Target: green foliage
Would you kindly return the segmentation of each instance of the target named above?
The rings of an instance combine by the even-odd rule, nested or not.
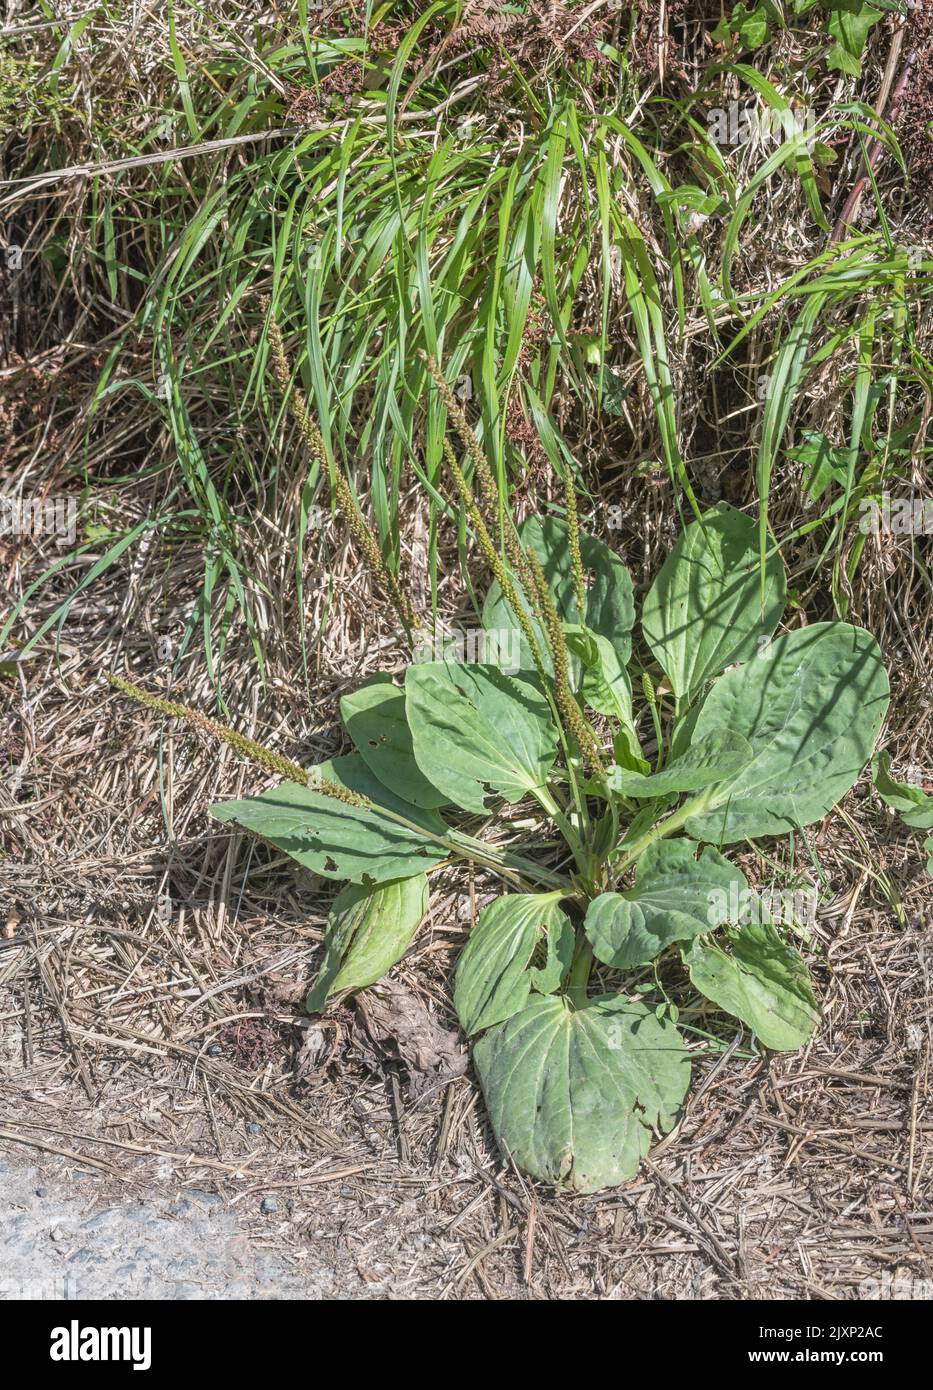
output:
[[[792,0],[793,14],[799,19],[819,6],[827,12],[826,25],[829,36],[833,41],[826,58],[827,67],[857,77],[861,72],[861,61],[870,28],[881,19],[886,3],[874,7],[865,0]],[[768,42],[774,30],[785,27],[781,7],[772,0],[761,0],[750,7],[742,3],[735,4],[727,17],[722,19],[713,32],[714,40],[740,52],[759,49]]]
[[[802,486],[805,497],[811,502],[819,501],[832,482],[845,487],[848,471],[848,455],[846,450],[832,448],[825,435],[814,431],[804,431],[799,445],[788,451],[790,457],[800,462],[804,467]]]
[[[877,643],[866,630],[839,623],[824,623],[794,630],[772,640],[756,658],[724,674],[704,699],[693,733],[694,740],[715,729],[726,727],[745,737],[752,746],[753,760],[713,789],[703,809],[688,819],[687,830],[696,838],[717,843],[733,843],[741,839],[781,834],[822,819],[852,785],[871,756],[889,701],[888,679]]]
[[[0,129],[5,133],[14,128],[22,137],[28,133],[32,124],[45,120],[57,131],[63,120],[75,113],[75,93],[60,91],[57,82],[44,80],[43,66],[35,52],[17,52],[0,37]]]
[[[406,717],[405,695],[389,681],[377,680],[359,688],[356,692],[341,699],[340,708],[346,730],[367,766],[381,784],[392,788],[406,803],[434,810],[448,804],[448,798],[427,780],[415,760],[411,734]]]
[[[707,735],[695,737],[688,747],[659,771],[643,775],[638,772],[615,768],[608,775],[607,784],[611,790],[632,798],[641,799],[699,790],[719,782],[747,766],[752,761],[753,753],[749,741],[740,735],[724,729],[712,729]]]
[[[890,754],[884,751],[877,754],[873,762],[874,785],[882,800],[897,813],[904,824],[910,828],[933,829],[933,796],[915,785],[894,780],[890,775]],[[933,836],[926,838],[923,847],[927,856],[926,871],[933,878]]]
[[[154,535],[200,560],[200,580],[178,618],[178,661],[203,640],[212,685],[220,693],[225,655],[245,631],[265,680],[281,646],[296,642],[310,684],[317,606],[304,602],[308,563],[325,557],[331,538],[314,520],[339,469],[358,485],[391,572],[400,568],[400,507],[411,472],[426,482],[428,603],[437,604],[439,531],[446,516],[467,531],[439,491],[446,406],[429,395],[420,349],[444,357],[471,397],[471,416],[504,494],[544,453],[559,467],[605,443],[610,456],[661,467],[692,508],[697,465],[732,456],[741,470],[761,438],[756,483],[764,517],[785,428],[826,427],[821,390],[809,391],[811,369],[838,384],[848,467],[827,487],[822,515],[807,518],[839,560],[832,594],[842,617],[860,546],[847,550],[863,491],[896,461],[894,433],[922,437],[929,370],[913,328],[933,290],[929,258],[909,268],[883,217],[837,245],[819,234],[854,173],[850,157],[827,179],[828,161],[876,135],[886,148],[886,188],[904,166],[892,132],[856,100],[866,94],[854,74],[867,41],[883,60],[888,40],[874,20],[892,0],[726,4],[723,15],[667,27],[692,82],[673,89],[653,68],[666,52],[637,32],[648,16],[574,3],[563,9],[506,7],[501,34],[465,35],[463,2],[330,9],[324,16],[303,5],[231,17],[178,0],[169,26],[153,15],[131,34],[145,54],[144,77],[124,59],[125,32],[105,6],[13,32],[0,51],[0,99],[31,138],[8,141],[6,242],[39,247],[49,302],[91,304],[113,333],[85,427],[89,485],[114,489],[114,528],[88,570],[82,558],[97,536],[38,579],[33,603],[54,600],[47,622],[30,626],[23,595],[0,624],[0,647],[10,635],[33,646],[67,618],[76,598],[114,569],[140,563]],[[270,388],[271,318],[277,317],[326,445],[324,464],[295,449],[279,397]],[[710,112],[734,104],[772,118],[814,117],[801,138],[735,142],[712,135]],[[106,429],[138,441],[125,477],[96,444]],[[678,397],[678,380],[691,379],[699,412],[718,419],[718,440],[685,427],[694,409]],[[155,497],[144,524],[119,496],[137,484],[142,460]],[[281,539],[283,574],[272,574],[262,536],[272,525]],[[41,190],[49,171],[75,166],[93,173]],[[754,388],[765,370],[773,376],[763,410]],[[268,603],[291,579],[293,605]],[[826,57],[849,65],[826,81]],[[58,218],[62,189],[70,197],[68,218]]]
[[[359,753],[317,764],[315,771],[345,789],[369,798],[369,806],[351,805],[317,790],[286,781],[256,797],[223,803],[213,808],[214,816],[250,831],[295,859],[300,865],[325,877],[370,884],[419,874],[445,857],[442,839],[446,826],[436,811],[410,805],[383,783],[367,768]]]
[[[720,21],[713,33],[713,38],[718,42],[728,45],[734,41],[738,50],[753,50],[761,47],[769,38],[773,25],[780,22],[780,9],[770,0],[764,0],[750,9],[743,2],[734,5],[728,17]]]
[[[486,813],[486,787],[513,803],[545,787],[557,752],[557,739],[546,698],[528,683],[515,680],[491,666],[461,665],[444,662],[410,665],[405,679],[405,708],[412,735],[414,758],[425,777],[456,805],[480,815]]]
[[[689,526],[678,540],[645,599],[641,626],[655,657],[669,679],[675,695],[689,702],[708,680],[733,662],[746,661],[776,629],[786,602],[786,580],[780,556],[774,551],[767,559],[763,594],[755,550],[756,522],[725,503]]]
[[[649,1148],[653,1130],[670,1131],[690,1083],[690,1059],[676,1027],[639,1004],[629,1003],[619,995],[600,995],[577,1005],[562,997],[535,998],[505,1023],[485,1034],[475,1046],[475,1064],[492,1124],[504,1154],[521,1168],[545,1181],[586,1193],[619,1184],[631,1177]]]
[[[565,623],[576,625],[602,639],[601,656],[592,658],[589,664],[598,667],[601,677],[611,681],[614,674],[624,670],[631,651],[631,635],[634,619],[634,602],[632,580],[624,563],[597,537],[581,534],[581,556],[585,578],[588,583],[585,614],[579,612],[574,589],[568,527],[564,518],[530,516],[518,530],[522,544],[537,556],[558,610]],[[503,630],[514,626],[514,619],[498,583],[492,582],[483,607],[482,620],[486,630]],[[535,669],[527,642],[522,637],[520,669],[529,672]],[[543,637],[541,625],[529,607],[533,626],[540,643]],[[616,661],[607,660],[607,649],[616,654]]]
[[[306,1006],[309,1013],[322,1012],[328,999],[345,991],[358,990],[378,981],[404,954],[426,913],[429,899],[429,885],[424,873],[408,878],[369,886],[350,884],[338,895],[331,912],[325,937],[324,959],[317,979],[307,998]]]
[[[737,893],[748,889],[744,875],[711,846],[705,847],[697,859],[698,844],[685,838],[651,843],[637,862],[635,885],[629,891],[604,893],[590,901],[583,926],[597,959],[618,970],[630,969],[651,961],[673,942],[691,939],[718,924],[710,910],[718,892],[726,893],[726,901],[733,885]]]
[[[542,995],[556,992],[570,968],[575,936],[570,921],[559,905],[565,895],[560,890],[547,894],[503,895],[482,911],[459,962],[453,1002],[462,1025],[468,1036],[503,1021],[521,1010],[533,989]],[[530,963],[542,941],[546,950],[543,969]]]
[[[818,1022],[818,1011],[806,968],[798,953],[784,942],[771,924],[750,922],[739,929],[726,927],[722,943],[697,939],[683,954],[692,982],[709,999],[747,1024],[765,1046],[777,1050],[795,1050],[809,1040]]]
[[[344,722],[361,752],[320,765],[331,796],[290,783],[215,810],[220,817],[253,830],[309,868],[355,882],[335,903],[322,970],[310,997],[316,1009],[338,990],[360,987],[403,953],[425,908],[425,878],[443,855],[488,866],[511,888],[482,910],[457,967],[453,1006],[470,1037],[490,1119],[504,1154],[533,1176],[586,1192],[631,1178],[652,1137],[673,1125],[688,1085],[690,1060],[669,990],[692,990],[743,1022],[766,1047],[796,1049],[812,1035],[819,1017],[804,960],[764,913],[746,921],[747,880],[717,847],[742,839],[781,835],[819,820],[837,803],[870,758],[888,701],[887,677],[870,634],[840,622],[798,628],[773,638],[787,592],[778,549],[771,552],[760,584],[758,526],[729,507],[702,514],[679,541],[646,599],[643,628],[661,670],[642,679],[656,744],[644,757],[628,665],[632,651],[632,585],[618,557],[587,535],[571,546],[566,522],[534,521],[523,528],[524,551],[512,548],[515,613],[495,586],[484,613],[500,625],[528,613],[542,648],[532,670],[509,676],[493,664],[412,663],[402,690],[380,679],[343,701]],[[520,841],[522,854],[470,836],[437,815],[442,804],[484,817],[507,834],[510,807],[536,804],[566,843],[558,859],[538,829]],[[636,981],[640,990],[662,990],[656,1006],[627,1000]],[[589,998],[588,979],[595,958],[602,992]],[[582,555],[589,585],[581,590],[572,555]],[[344,788],[366,799],[363,805],[334,799]]]
[[[884,751],[877,754],[873,762],[873,771],[875,788],[886,804],[898,813],[903,822],[910,827],[929,829],[933,827],[933,795],[924,792],[922,788],[892,779],[890,775],[890,753]]]
[[[861,74],[861,61],[869,31],[882,17],[882,9],[873,7],[864,0],[828,0],[826,6],[830,11],[828,18],[828,32],[835,41],[827,57],[827,66],[846,74],[857,75]]]

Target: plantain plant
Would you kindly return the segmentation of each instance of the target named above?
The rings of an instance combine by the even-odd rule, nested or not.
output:
[[[659,969],[685,971],[696,993],[744,1023],[767,1049],[799,1049],[818,1025],[818,1010],[805,962],[764,910],[748,915],[749,884],[722,847],[778,837],[821,820],[853,784],[873,752],[888,704],[888,682],[878,645],[867,631],[839,622],[799,626],[775,636],[787,601],[784,568],[776,549],[761,567],[757,521],[723,504],[687,526],[644,598],[640,620],[645,662],[635,690],[630,675],[635,608],[632,578],[618,554],[578,527],[572,488],[566,490],[565,516],[532,516],[516,530],[467,423],[432,362],[431,367],[468,454],[461,464],[448,442],[445,451],[455,490],[494,575],[481,613],[484,630],[518,634],[512,661],[413,660],[401,684],[377,678],[341,700],[342,723],[357,750],[305,769],[169,701],[141,697],[166,713],[187,716],[282,778],[262,794],[213,806],[216,818],[254,833],[319,876],[349,881],[332,906],[321,970],[307,999],[310,1012],[375,981],[404,955],[428,909],[430,876],[452,860],[487,867],[505,887],[480,913],[456,968],[453,1003],[473,1053],[491,1124],[505,1158],[536,1178],[584,1192],[622,1183],[634,1174],[654,1135],[672,1129],[688,1091],[691,1063],[677,1008],[663,993]],[[645,999],[646,982],[663,995],[654,1006]],[[305,437],[321,447],[305,414]],[[351,531],[366,524],[352,511]]]
[[[652,1008],[632,993],[633,975],[666,953],[679,958],[699,993],[746,1024],[771,1049],[796,1049],[809,1039],[819,1018],[805,963],[765,914],[738,923],[735,904],[749,904],[748,883],[720,847],[792,831],[820,820],[851,786],[870,757],[887,707],[888,683],[877,644],[866,631],[841,623],[815,624],[774,637],[787,597],[783,569],[775,553],[760,584],[757,523],[725,505],[688,526],[645,598],[641,629],[669,691],[669,719],[646,682],[656,745],[649,760],[638,738],[629,670],[634,612],[632,580],[618,556],[593,536],[579,535],[579,553],[566,519],[529,518],[512,548],[515,562],[489,590],[483,624],[497,631],[511,618],[521,633],[519,671],[507,675],[495,664],[441,660],[410,664],[402,686],[376,679],[342,701],[343,723],[358,751],[318,765],[309,781],[286,780],[261,795],[216,806],[214,815],[256,833],[318,875],[351,881],[334,902],[322,969],[307,1002],[317,1012],[339,993],[372,983],[404,954],[428,908],[428,875],[453,858],[486,865],[506,880],[508,890],[481,911],[455,972],[454,1005],[473,1053],[492,1126],[505,1156],[536,1177],[587,1192],[631,1178],[656,1131],[670,1130],[687,1093],[691,1061],[671,1007]],[[503,849],[454,827],[458,811],[481,817],[490,831],[526,800],[552,823],[563,852],[545,852],[537,828],[526,847]],[[601,964],[599,993],[588,990],[593,958]]]

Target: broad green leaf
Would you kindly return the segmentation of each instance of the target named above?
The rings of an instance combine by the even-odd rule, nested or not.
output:
[[[762,610],[757,522],[727,504],[722,504],[688,526],[674,546],[645,599],[641,623],[645,637],[679,699],[691,699],[709,679],[731,664],[749,659],[778,626],[786,601],[786,581],[781,558],[775,553],[766,561],[765,602]]]
[[[443,835],[447,828],[437,812],[412,806],[395,796],[373,774],[358,755],[352,754],[315,765],[319,775],[346,789],[365,795],[374,803],[373,809],[356,807],[296,783],[284,782],[256,797],[213,805],[210,812],[220,821],[231,822],[260,836],[308,869],[330,879],[351,879],[357,882],[382,882],[417,875],[445,858],[448,851],[431,837]],[[378,813],[381,806],[406,818],[416,828],[410,829]]]
[[[607,783],[610,789],[627,797],[647,798],[702,789],[721,781],[749,764],[753,757],[751,745],[746,738],[729,730],[713,729],[703,736],[695,739],[683,753],[659,772],[643,775],[616,767],[610,770]]]
[[[670,755],[672,759],[681,757],[689,747],[692,741],[696,724],[701,708],[701,704],[695,704],[675,722],[670,735]]]
[[[428,781],[459,807],[486,815],[486,787],[513,803],[520,801],[528,792],[545,784],[557,752],[557,737],[547,699],[528,682],[513,680],[491,665],[459,665],[443,662],[411,665],[406,674],[406,712],[416,763]]]
[[[686,839],[660,840],[649,846],[638,860],[634,888],[622,893],[607,892],[590,902],[583,927],[598,960],[614,968],[628,969],[650,961],[674,941],[690,939],[723,923],[724,909],[732,899],[740,903],[749,886],[742,872],[709,846],[695,859],[697,844]]]
[[[808,1041],[817,1026],[819,1015],[806,966],[798,952],[783,942],[773,925],[764,923],[726,929],[728,953],[712,942],[697,939],[683,954],[693,984],[710,1000],[748,1025],[765,1046],[774,1050],[796,1050]]]
[[[825,623],[799,629],[775,639],[755,659],[721,677],[709,692],[697,720],[693,738],[700,739],[712,729],[727,727],[745,736],[753,747],[753,762],[707,792],[709,809],[691,817],[685,825],[694,839],[726,844],[748,837],[779,835],[822,819],[852,785],[871,756],[889,702],[888,680],[878,645],[869,632],[843,623]]]
[[[650,770],[650,763],[643,757],[639,740],[633,728],[623,725],[616,735],[613,740],[613,754],[616,765],[621,768],[638,773],[647,774]]]
[[[575,936],[570,921],[559,905],[563,894],[556,892],[542,894],[511,894],[500,897],[482,911],[460,959],[456,973],[454,1003],[462,1028],[469,1035],[507,1019],[523,1007],[533,988],[544,994],[558,989],[571,963]],[[546,951],[543,969],[530,965],[542,942]]]
[[[334,901],[325,935],[325,952],[321,970],[307,998],[306,1007],[309,1013],[322,1012],[329,998],[343,991],[360,989],[376,982],[405,954],[427,910],[429,895],[428,881],[424,873],[408,878],[367,887],[349,884]]]
[[[569,651],[580,660],[583,670],[580,690],[587,704],[596,712],[615,717],[632,726],[633,715],[631,682],[625,665],[608,639],[579,624],[563,624],[565,637]]]
[[[447,804],[447,798],[427,781],[414,759],[411,734],[406,721],[404,692],[389,682],[377,681],[366,685],[341,699],[340,706],[344,725],[365,763],[384,785],[413,805],[434,809]]]
[[[667,1132],[673,1125],[689,1084],[690,1060],[676,1027],[639,1004],[630,1004],[618,996],[602,995],[576,1007],[561,996],[532,997],[521,1012],[484,1035],[474,1046],[474,1060],[492,1125],[503,1154],[531,1176],[581,1192],[592,1192],[622,1183],[633,1176],[649,1148],[654,1128]]]
[[[631,631],[634,620],[634,601],[631,577],[623,561],[601,541],[585,532],[580,533],[581,558],[585,574],[589,577],[584,615],[579,613],[574,590],[568,528],[561,518],[531,516],[519,527],[522,544],[537,554],[562,621],[585,626],[595,633],[608,639],[624,666],[631,654]],[[493,582],[484,605],[482,619],[486,630],[513,628],[515,620],[498,584]],[[533,660],[523,636],[521,646],[521,670],[534,670]],[[547,644],[538,622],[534,619],[534,625],[548,665]]]
[[[933,827],[933,795],[927,794],[920,787],[892,779],[890,775],[890,752],[884,751],[877,754],[873,762],[873,775],[876,789],[886,804],[898,813],[905,824],[912,827],[926,829]]]

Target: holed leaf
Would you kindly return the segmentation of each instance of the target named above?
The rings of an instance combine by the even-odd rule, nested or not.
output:
[[[709,679],[731,664],[753,657],[761,639],[770,637],[779,623],[786,601],[786,578],[780,556],[774,553],[766,564],[764,605],[762,609],[757,522],[724,503],[687,527],[666,560],[645,599],[641,624],[647,641],[678,697],[691,699]]]
[[[353,693],[342,698],[340,704],[343,723],[365,763],[382,783],[411,804],[433,809],[448,804],[447,798],[427,781],[414,759],[411,734],[406,719],[404,692],[390,682],[378,681],[363,686]]]
[[[326,930],[324,960],[316,981],[307,997],[306,1009],[310,1013],[322,1012],[329,998],[345,990],[360,989],[376,982],[404,955],[427,910],[429,895],[428,881],[424,873],[412,877],[368,887],[350,884],[335,898]]]
[[[878,645],[869,632],[843,623],[825,623],[799,629],[775,639],[756,658],[722,676],[708,694],[696,722],[693,740],[702,739],[711,729],[727,727],[745,736],[753,748],[753,759],[742,771],[711,788],[709,808],[686,821],[689,835],[713,843],[731,843],[746,837],[779,835],[821,819],[850,788],[871,756],[889,701],[888,680]]]
[[[556,758],[557,737],[547,699],[528,682],[513,680],[491,665],[459,665],[443,662],[411,665],[406,674],[406,711],[416,763],[428,781],[459,807],[485,815],[486,786],[512,803],[520,801],[530,790],[543,786]]]
[[[598,960],[616,969],[628,969],[650,961],[674,941],[690,939],[722,923],[722,902],[741,901],[748,887],[744,874],[710,846],[696,859],[697,844],[684,838],[657,841],[646,849],[638,861],[634,888],[622,893],[607,892],[590,901],[583,927]]]
[[[483,909],[460,959],[456,974],[454,1003],[462,1027],[468,1035],[504,1021],[523,1007],[533,988],[544,994],[558,989],[571,963],[574,943],[573,927],[560,906],[561,892],[538,894],[508,894],[499,898]],[[530,966],[542,938],[547,949],[543,967]]]
[[[728,953],[715,943],[705,940],[695,940],[683,954],[692,982],[709,999],[747,1024],[765,1046],[774,1050],[796,1050],[808,1041],[817,1026],[819,1015],[806,966],[798,952],[783,942],[772,924],[753,923],[742,927],[726,929],[726,939],[730,949]]]
[[[352,754],[315,765],[320,776],[344,788],[367,796],[374,804],[373,810],[350,805],[299,784],[284,782],[255,797],[212,805],[211,812],[220,821],[233,823],[256,834],[297,861],[302,866],[330,879],[351,879],[357,882],[380,882],[417,875],[446,857],[447,850],[418,828],[442,836],[447,828],[437,812],[409,805],[386,788],[367,767],[359,755]],[[380,805],[400,815],[415,825],[412,830],[379,813]]]
[[[602,995],[575,1006],[563,996],[532,997],[522,1011],[483,1036],[475,1045],[474,1059],[493,1129],[503,1154],[532,1176],[585,1193],[616,1185],[632,1177],[649,1147],[653,1129],[670,1130],[689,1086],[690,1060],[676,1026],[639,1004],[632,1004],[615,995]]]

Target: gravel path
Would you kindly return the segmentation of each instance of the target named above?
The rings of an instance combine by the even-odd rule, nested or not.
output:
[[[182,1196],[127,1197],[99,1180],[49,1165],[41,1170],[0,1154],[0,1299],[219,1299],[366,1297],[368,1292],[355,1270],[315,1261],[308,1245],[292,1258],[273,1248],[278,1204],[273,1196],[261,1200],[258,1223],[249,1223],[213,1193],[189,1189]]]

